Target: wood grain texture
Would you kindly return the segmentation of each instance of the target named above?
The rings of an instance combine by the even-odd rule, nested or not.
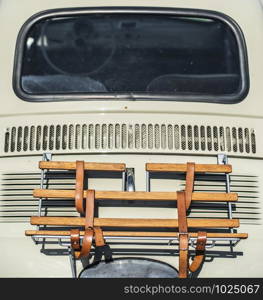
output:
[[[121,236],[128,237],[178,237],[178,232],[147,232],[125,231],[103,231],[103,235],[106,236],[123,237]],[[41,235],[45,236],[49,235],[58,236],[66,236],[64,237],[70,236],[70,231],[66,230],[55,231],[51,230],[26,230],[25,233],[26,236]],[[247,233],[207,233],[207,237],[214,238],[236,238],[245,239],[249,236],[248,235]],[[189,232],[189,237],[195,238],[197,237],[197,233],[193,233]],[[84,231],[80,231],[80,235],[84,235]]]
[[[146,171],[151,172],[186,172],[187,170],[187,166],[186,164],[182,164],[162,163],[147,163],[146,166]],[[195,172],[200,173],[231,173],[232,171],[232,166],[230,165],[207,164],[195,164]]]
[[[109,227],[145,228],[178,228],[178,219],[147,219],[125,218],[94,218],[94,226]],[[229,227],[234,228],[239,227],[239,219],[192,219],[188,218],[187,220],[189,228],[225,228]],[[85,218],[77,217],[31,217],[31,225],[47,225],[70,226],[85,226]]]
[[[121,172],[125,171],[126,167],[126,165],[121,163],[100,163],[91,162],[87,163],[84,163],[84,168],[85,170],[94,171],[113,171],[111,172],[117,171]],[[39,168],[42,169],[48,169],[67,170],[75,170],[76,168],[76,162],[53,161],[40,161],[39,164]]]
[[[155,201],[177,201],[177,192],[133,192],[111,191],[95,191],[95,199],[112,200],[132,200]],[[197,192],[192,194],[192,201],[212,201],[233,202],[238,200],[238,193],[207,193]],[[36,189],[32,192],[34,197],[45,198],[70,198],[74,199],[75,195],[75,190],[60,190],[40,189]],[[83,197],[86,198],[86,191],[84,191]]]

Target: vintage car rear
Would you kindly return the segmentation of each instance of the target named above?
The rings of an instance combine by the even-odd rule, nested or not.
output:
[[[0,277],[72,277],[72,270],[68,253],[68,240],[25,236],[25,230],[39,229],[30,224],[30,216],[78,216],[72,198],[66,201],[33,198],[33,190],[39,188],[74,189],[74,173],[60,171],[51,173],[49,177],[39,169],[39,161],[46,160],[72,162],[79,161],[102,163],[122,163],[126,165],[124,174],[88,174],[87,187],[99,191],[176,191],[184,189],[185,177],[166,174],[152,176],[144,170],[147,163],[232,164],[232,174],[224,176],[196,176],[194,192],[237,192],[239,197],[238,203],[207,203],[203,205],[193,204],[189,214],[191,218],[218,219],[223,218],[240,219],[240,227],[230,231],[249,234],[244,240],[223,238],[209,241],[204,264],[198,277],[262,277],[262,205],[261,200],[263,175],[262,160],[263,156],[262,121],[263,20],[260,0],[201,0],[127,1],[70,1],[0,0],[1,62],[0,170],[1,176],[0,209]],[[160,239],[149,240],[137,239],[107,239],[115,257],[143,257],[165,262],[178,269],[178,240]],[[97,211],[99,218],[176,218],[176,205],[170,202],[165,204],[130,201],[101,203]],[[81,261],[77,261],[77,273],[83,268]]]

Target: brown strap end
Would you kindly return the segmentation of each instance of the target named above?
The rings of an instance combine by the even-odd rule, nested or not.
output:
[[[80,214],[84,214],[83,200],[84,182],[84,161],[76,161],[76,176],[75,195],[75,205],[76,209]]]

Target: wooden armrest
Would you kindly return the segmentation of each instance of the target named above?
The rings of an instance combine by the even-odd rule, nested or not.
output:
[[[105,227],[123,227],[132,228],[136,227],[141,228],[178,228],[178,219],[148,219],[114,218],[94,218],[94,226]],[[234,228],[239,227],[239,219],[187,219],[189,229],[190,228]],[[77,217],[31,217],[31,225],[42,225],[75,226],[85,226],[85,218]]]
[[[126,167],[126,165],[125,164],[117,163],[86,163],[84,164],[84,168],[85,170],[94,171],[104,171],[121,172],[125,171]],[[52,161],[40,161],[39,164],[39,168],[42,169],[48,169],[67,170],[75,170],[76,168],[76,162],[72,162]]]
[[[182,164],[162,163],[147,163],[146,166],[146,171],[151,172],[186,172],[187,170],[187,166],[186,164]],[[200,173],[231,173],[232,171],[232,166],[230,165],[207,164],[195,164],[195,172]]]
[[[125,231],[103,231],[103,235],[106,237],[107,236],[122,237],[169,237],[173,238],[174,237],[178,237],[178,232],[147,232]],[[68,230],[26,230],[25,233],[26,236],[40,235],[45,236],[62,236],[69,237],[70,235],[70,231]],[[245,239],[249,236],[248,235],[247,233],[210,233],[210,232],[206,234],[208,238],[236,238]],[[195,238],[199,235],[197,233],[193,233],[189,232],[189,237],[191,238]],[[84,235],[84,231],[80,231],[80,235],[82,236]]]
[[[177,192],[133,192],[111,191],[95,191],[95,199],[112,200],[132,200],[155,201],[177,201]],[[233,202],[238,200],[238,193],[210,193],[194,192],[192,195],[192,201],[209,201],[214,202],[218,201],[227,202]],[[75,195],[75,190],[58,190],[40,189],[36,189],[32,192],[34,197],[43,198],[65,198],[74,199]],[[84,199],[86,196],[86,191],[84,191]]]

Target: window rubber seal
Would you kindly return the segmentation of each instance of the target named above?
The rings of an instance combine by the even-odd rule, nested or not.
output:
[[[22,100],[30,102],[51,102],[58,101],[111,100],[119,101],[123,100],[142,101],[169,101],[192,102],[200,102],[226,104],[235,104],[240,102],[245,99],[249,91],[249,71],[247,50],[243,32],[237,23],[230,17],[220,12],[209,10],[182,8],[131,7],[94,7],[88,8],[83,7],[79,8],[66,8],[46,10],[35,14],[26,21],[20,30],[17,38],[15,52],[13,74],[13,89],[16,95]],[[149,93],[85,93],[33,94],[26,93],[22,88],[21,83],[22,64],[24,51],[24,45],[28,32],[34,24],[44,19],[52,17],[60,17],[91,14],[103,14],[142,14],[171,15],[183,17],[198,17],[214,19],[218,20],[228,25],[234,34],[236,39],[239,54],[241,82],[239,92],[227,95],[173,95],[166,93],[159,94]]]

